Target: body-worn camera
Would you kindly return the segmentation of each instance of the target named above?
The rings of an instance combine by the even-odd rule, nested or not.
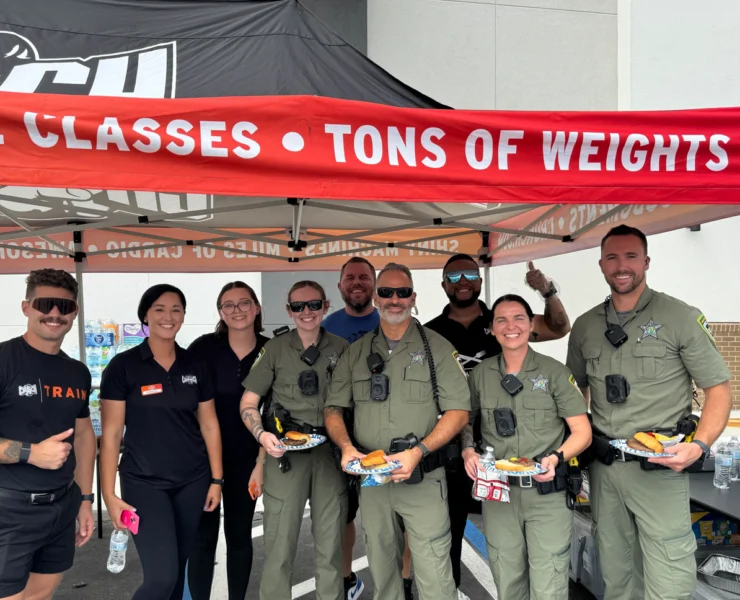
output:
[[[401,438],[392,438],[390,445],[390,454],[395,454],[415,447],[418,443],[418,438],[412,433],[410,433]],[[423,481],[423,471],[421,463],[419,463],[412,473],[409,479],[404,481],[404,483],[411,484],[417,484]]]
[[[372,401],[381,402],[387,400],[390,389],[390,383],[387,375],[380,373],[373,373],[371,377],[370,397]]]
[[[313,370],[309,369],[301,372],[298,379],[298,385],[302,394],[309,396],[318,394],[318,374]]]
[[[625,402],[630,392],[630,386],[628,381],[621,375],[615,375],[606,375],[605,379],[607,399],[608,402],[616,404],[620,404]]]
[[[301,354],[300,358],[302,361],[310,366],[313,366],[320,356],[320,351],[315,345],[311,345]]]
[[[494,418],[496,430],[499,435],[503,437],[509,437],[515,434],[517,424],[516,417],[511,408],[500,408],[494,410]]]
[[[616,324],[609,324],[609,325],[605,332],[605,335],[608,341],[616,348],[617,348],[624,344],[629,338],[620,325]]]
[[[508,374],[501,379],[501,385],[506,392],[513,396],[517,395],[523,388],[523,384],[514,374]]]

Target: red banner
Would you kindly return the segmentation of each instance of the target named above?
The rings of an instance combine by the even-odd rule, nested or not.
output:
[[[147,99],[1,93],[0,98],[0,183],[5,185],[188,192],[230,195],[390,200],[616,204],[737,203],[740,199],[740,108],[659,112],[599,112],[565,113],[408,109],[315,97],[257,97],[186,99]]]

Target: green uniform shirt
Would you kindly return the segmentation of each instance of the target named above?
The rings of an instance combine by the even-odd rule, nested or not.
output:
[[[565,431],[564,418],[585,414],[587,410],[585,401],[570,372],[562,363],[534,351],[530,347],[517,377],[523,385],[523,389],[513,397],[501,386],[501,380],[506,374],[505,364],[502,356],[487,358],[474,368],[468,380],[471,393],[472,416],[481,413],[481,434],[486,445],[493,446],[496,459],[507,459],[511,457],[526,457],[530,459],[558,448],[563,442]],[[514,436],[502,437],[497,432],[494,416],[494,409],[510,408],[516,417],[517,424]]]
[[[305,349],[296,329],[269,340],[262,349],[251,370],[243,383],[244,389],[263,397],[272,389],[272,400],[282,406],[290,412],[291,418],[301,424],[319,427],[324,425],[323,412],[326,393],[332,370],[336,367],[342,354],[349,345],[344,339],[324,331],[322,327],[318,345],[320,355],[312,367],[307,364],[300,358]],[[298,384],[300,372],[312,369],[318,373],[318,394],[307,396],[302,393]]]
[[[428,359],[421,336],[413,321],[391,353],[381,328],[376,336],[372,331],[351,345],[341,358],[332,378],[327,399],[327,405],[354,409],[354,434],[359,445],[370,450],[381,449],[388,452],[391,440],[412,433],[420,440],[427,436],[436,425],[439,412],[434,400]],[[434,361],[439,394],[439,411],[456,410],[470,411],[470,397],[465,375],[457,360],[454,348],[438,334],[424,327]],[[387,401],[377,402],[370,400],[370,374],[366,358],[376,351],[385,359],[384,374],[389,377],[390,391]]]
[[[617,324],[620,320],[612,304],[608,304],[608,312],[602,303],[576,319],[570,335],[567,364],[581,388],[590,387],[590,403],[594,427],[607,436],[618,439],[632,437],[636,432],[675,428],[677,422],[691,414],[693,394],[691,379],[702,389],[730,380],[730,374],[707,326],[705,317],[699,310],[665,294],[646,288],[635,307],[621,325],[629,339],[617,349],[605,338],[606,322]],[[625,403],[615,404],[607,402],[605,377],[610,374],[622,374],[630,384],[630,391]]]

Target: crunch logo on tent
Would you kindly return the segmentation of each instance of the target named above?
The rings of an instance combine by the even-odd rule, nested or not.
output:
[[[0,91],[30,93],[50,93],[76,95],[151,98],[174,98],[176,85],[176,41],[166,42],[128,51],[82,57],[41,58],[36,47],[28,38],[11,31],[0,31]]]

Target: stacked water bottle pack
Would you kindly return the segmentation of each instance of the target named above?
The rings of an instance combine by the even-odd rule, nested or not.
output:
[[[716,443],[715,458],[714,487],[723,490],[729,490],[733,482],[740,481],[740,441],[737,436],[732,436],[729,440],[722,438]]]
[[[91,374],[93,390],[90,400],[90,407],[91,419],[96,436],[100,436],[102,432],[100,414],[99,386],[103,371],[115,354],[119,338],[118,326],[110,319],[88,320],[85,325],[85,351],[86,363]]]

